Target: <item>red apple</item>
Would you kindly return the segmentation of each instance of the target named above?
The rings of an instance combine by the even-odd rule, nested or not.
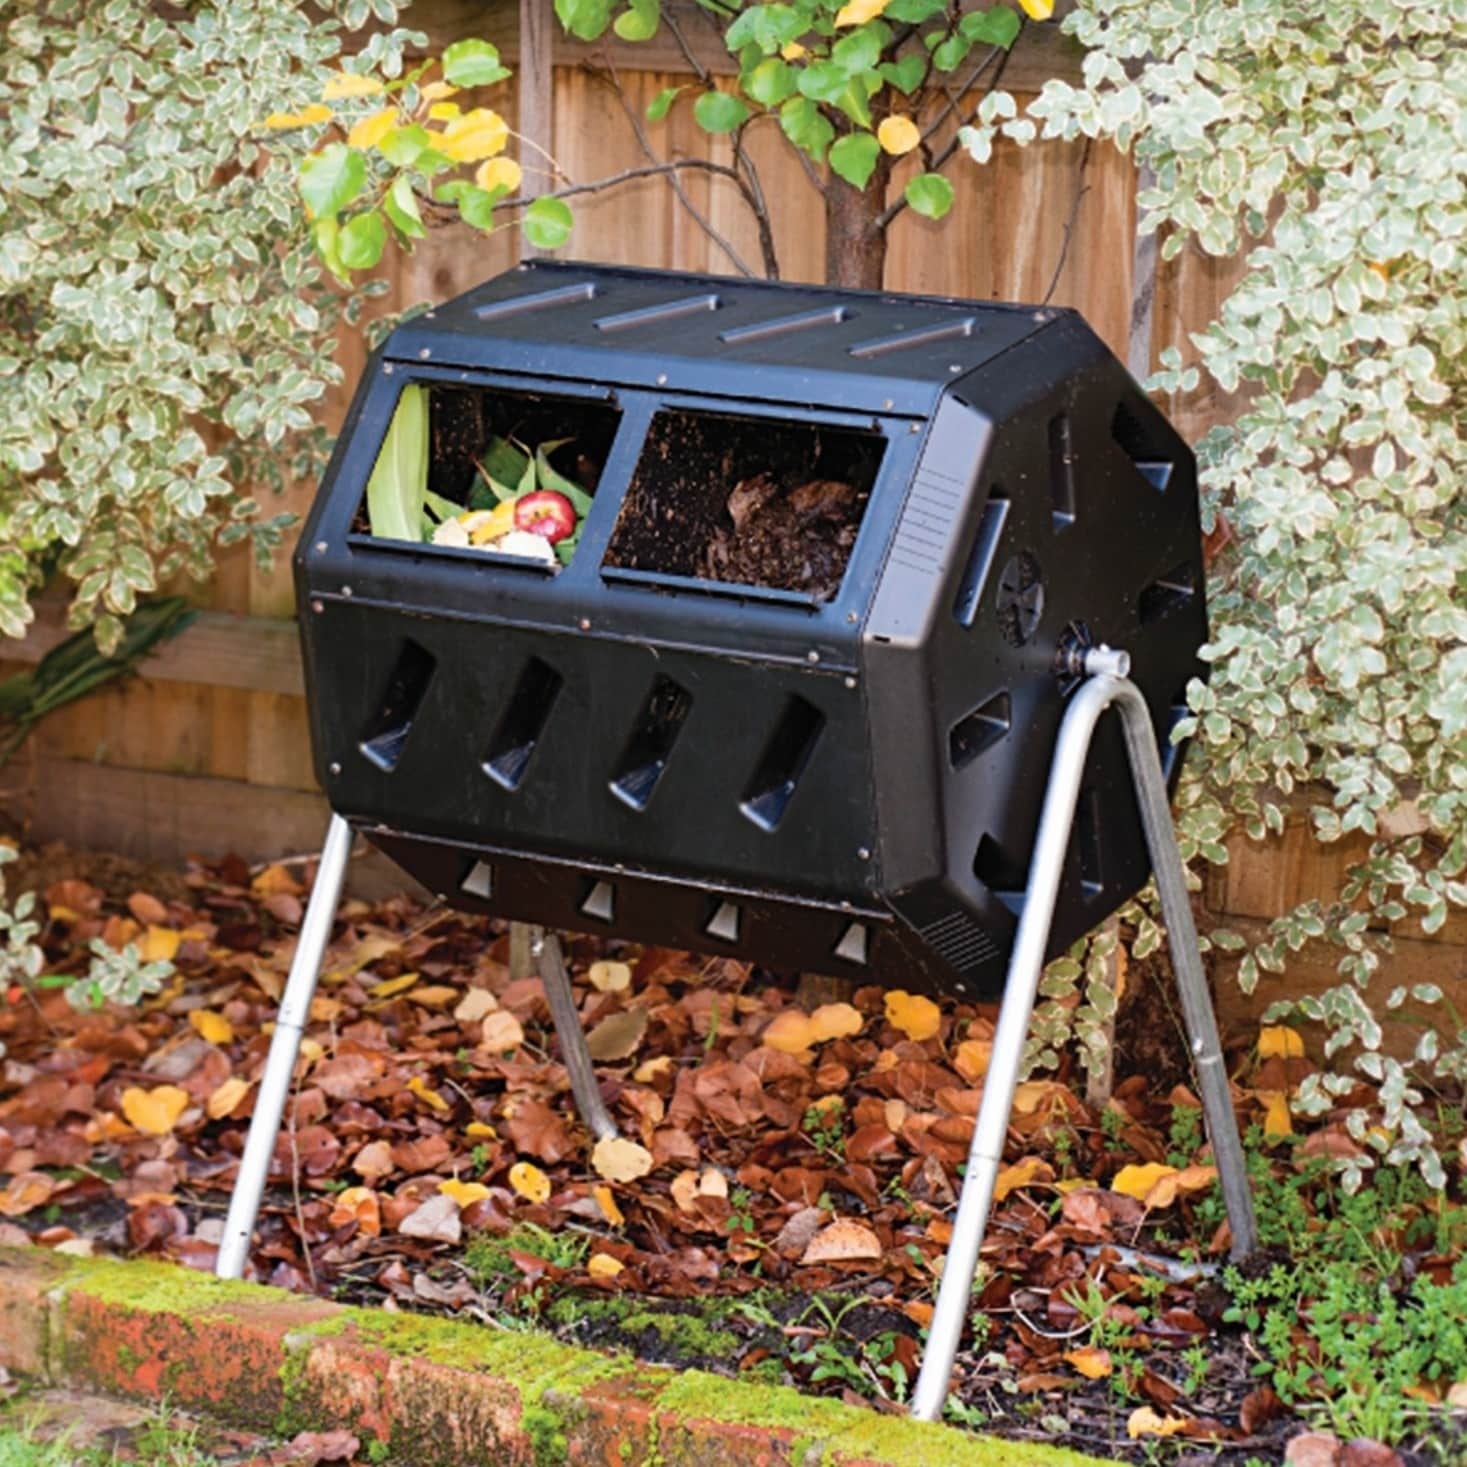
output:
[[[525,495],[515,502],[515,528],[540,536],[553,544],[573,535],[576,525],[576,515],[573,505],[565,495],[551,490],[538,490]]]

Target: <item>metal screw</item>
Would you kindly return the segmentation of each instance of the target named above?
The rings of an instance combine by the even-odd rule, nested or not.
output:
[[[437,313],[431,310],[424,313],[425,319],[434,319]]]
[[[807,653],[807,661],[811,664],[818,664],[820,660],[820,655],[817,650],[812,650]]]
[[[869,860],[871,856],[871,851],[865,847],[860,847],[857,853],[859,859],[863,861]]]
[[[844,680],[845,687],[852,690],[857,687],[857,679],[852,676],[847,676]]]
[[[418,354],[420,358],[425,360],[431,358],[431,348],[421,348]]]
[[[916,422],[909,423],[909,434],[917,434],[920,430],[920,424]]]
[[[659,374],[656,378],[657,385],[664,385],[667,383],[668,379],[666,374]]]
[[[579,629],[583,631],[590,631],[592,623],[589,618],[582,617],[579,621]]]
[[[339,775],[342,771],[342,765],[338,762],[333,761],[328,766],[330,775]]]
[[[323,540],[316,542],[314,549],[318,553],[325,553],[328,548],[327,542]]]
[[[890,410],[894,405],[894,401],[889,398],[883,400],[882,407],[885,410]]]
[[[353,594],[353,590],[348,584],[341,587],[340,594],[345,598],[350,598]]]
[[[848,623],[855,624],[858,620],[858,613],[854,611],[849,611],[846,618]]]
[[[963,370],[961,364],[950,364],[949,369],[948,369],[950,373],[955,374],[959,373]]]
[[[394,371],[394,367],[391,362],[383,364],[383,371],[384,375],[392,375]]]
[[[319,614],[323,612],[325,606],[318,598],[310,603],[312,612]]]

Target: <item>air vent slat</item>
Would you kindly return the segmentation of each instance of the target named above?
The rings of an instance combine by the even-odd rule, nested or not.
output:
[[[400,761],[410,730],[428,690],[436,664],[434,657],[415,641],[406,640],[395,664],[377,707],[359,742],[359,748],[364,757],[384,771],[392,772]]]
[[[521,674],[513,694],[492,740],[489,753],[482,766],[487,774],[506,790],[516,790],[523,781],[527,767],[562,687],[562,677],[541,659],[532,657]]]

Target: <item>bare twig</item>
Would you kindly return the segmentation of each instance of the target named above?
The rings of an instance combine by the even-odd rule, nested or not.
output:
[[[300,1081],[298,1077],[290,1108],[288,1130],[291,1153],[291,1181],[295,1215],[300,1233],[301,1247],[312,1292],[318,1292],[317,1281],[304,1214],[300,1186],[300,1162],[297,1141],[297,1112],[300,1093]]]
[[[1089,185],[1084,181],[1090,158],[1093,140],[1087,137],[1082,153],[1077,183],[1077,187],[1065,225],[1061,250],[1049,285],[1040,304],[1047,304],[1054,294],[1066,263],[1080,206],[1084,196],[1089,190]]]
[[[740,126],[733,134],[732,149],[736,164],[746,182],[744,194],[756,221],[766,277],[779,279],[779,268],[771,220],[761,180],[757,168],[743,143],[744,126]],[[710,83],[710,75],[688,43],[676,18],[668,11],[664,19],[687,63],[704,86]]]
[[[683,208],[705,233],[725,254],[739,272],[751,278],[755,274],[732,243],[715,228],[709,218],[692,202],[677,171],[669,171],[665,176]],[[593,68],[591,73],[611,86],[645,156],[653,163],[659,160],[635,111],[627,99],[608,48],[603,46],[602,55],[606,68],[605,76]],[[750,196],[738,171],[725,165],[710,165],[710,171],[718,172],[733,179],[746,199]]]

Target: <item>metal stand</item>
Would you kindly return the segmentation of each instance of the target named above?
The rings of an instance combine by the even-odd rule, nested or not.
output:
[[[911,1415],[922,1420],[937,1421],[944,1404],[963,1327],[971,1311],[972,1285],[990,1210],[1088,750],[1101,715],[1113,705],[1121,716],[1128,758],[1159,895],[1207,1127],[1219,1173],[1236,1259],[1255,1250],[1256,1232],[1252,1201],[1215,1019],[1198,948],[1197,937],[1149,713],[1140,691],[1128,680],[1129,656],[1104,647],[1091,650],[1084,661],[1088,676],[1073,695],[1060,729],[1028,878],[1026,898],[1013,949],[958,1208],[925,1353],[912,1398]]]
[[[333,813],[281,1003],[217,1257],[216,1276],[231,1279],[242,1278],[303,1035],[339,901],[352,843],[352,830],[343,818]],[[617,1130],[601,1099],[557,934],[542,934],[533,950],[560,1042],[578,1112],[597,1141],[615,1135]]]

